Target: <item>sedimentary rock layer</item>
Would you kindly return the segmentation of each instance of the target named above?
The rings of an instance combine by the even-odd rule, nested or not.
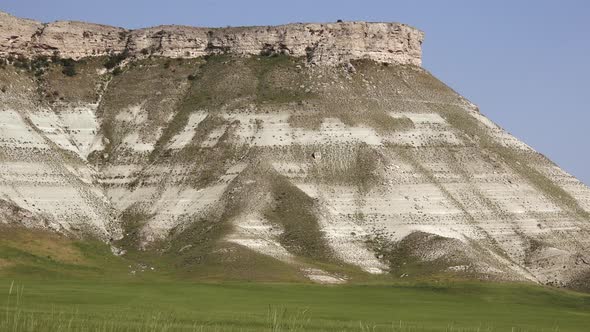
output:
[[[97,56],[127,51],[131,54],[151,54],[172,57],[196,57],[211,54],[227,53],[241,55],[253,55],[275,53],[306,57],[310,63],[323,64],[336,64],[357,59],[369,59],[382,62],[421,65],[421,56],[422,32],[404,24],[392,23],[345,22],[322,24],[302,23],[273,26],[223,28],[203,28],[171,25],[132,30],[102,25],[70,21],[59,21],[51,23],[43,23],[31,20],[17,18],[0,12],[0,55],[19,55],[27,57],[58,54],[62,57],[77,59],[92,56]]]
[[[23,35],[34,33],[36,42],[13,38],[12,49],[29,51],[42,44],[69,49],[71,57],[85,57],[79,61],[4,61],[0,69],[0,223],[14,223],[71,234],[90,233],[112,244],[115,252],[144,250],[173,257],[201,272],[203,264],[234,265],[242,253],[292,267],[313,281],[340,283],[358,273],[404,278],[438,275],[527,281],[587,288],[590,271],[590,189],[537,152],[486,118],[475,106],[419,66],[384,63],[379,54],[395,54],[372,44],[371,34],[352,45],[331,46],[313,56],[340,61],[341,54],[375,54],[371,59],[351,60],[344,66],[309,66],[307,57],[296,57],[305,43],[287,51],[273,43],[260,54],[258,36],[271,30],[292,46],[299,40],[278,33],[283,27],[231,29],[233,35],[179,27],[130,31],[80,23],[60,23],[51,28],[27,20],[11,28]],[[114,51],[138,53],[105,69],[112,57],[87,57],[103,38],[109,39]],[[323,37],[357,27],[396,30],[396,25],[335,24],[323,32]],[[82,36],[92,29],[93,46],[82,40],[75,46],[58,46],[66,30]],[[195,37],[187,34],[204,34],[204,54],[192,47]],[[308,33],[310,25],[288,26]],[[51,47],[40,47],[37,52],[51,52]],[[348,35],[337,43],[355,41]],[[182,48],[177,40],[181,35],[186,42]]]

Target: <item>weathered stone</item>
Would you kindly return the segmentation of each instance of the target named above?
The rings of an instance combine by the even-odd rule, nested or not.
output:
[[[333,65],[357,59],[369,59],[381,62],[420,65],[423,32],[404,24],[390,23],[348,22],[322,24],[302,23],[272,26],[224,28],[205,28],[182,26],[163,26],[132,30],[82,22],[60,21],[45,24],[31,20],[17,18],[5,13],[0,13],[0,55],[18,55],[29,57],[40,55],[52,55],[57,52],[61,57],[76,59],[128,51],[130,55],[140,55],[151,54],[179,58],[199,57],[210,54],[227,53],[242,55],[255,55],[263,53],[285,54],[307,58],[310,63],[321,65]]]

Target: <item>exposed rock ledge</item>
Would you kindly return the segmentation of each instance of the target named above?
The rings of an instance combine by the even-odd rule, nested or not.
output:
[[[77,59],[90,56],[97,56],[128,51],[131,55],[148,54],[171,57],[197,57],[210,54],[227,53],[242,55],[269,53],[281,53],[297,56],[304,56],[313,64],[332,65],[356,59],[370,59],[381,62],[421,65],[421,46],[424,34],[419,30],[404,24],[396,23],[345,22],[322,24],[305,24],[301,23],[276,26],[241,27],[229,28],[205,28],[182,26],[162,26],[132,30],[103,25],[71,21],[59,21],[51,23],[43,23],[32,20],[19,18],[0,12],[0,56],[21,55],[29,58],[39,55],[51,55],[58,52],[61,57]]]

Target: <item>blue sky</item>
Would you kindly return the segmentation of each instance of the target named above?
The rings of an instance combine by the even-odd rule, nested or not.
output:
[[[15,15],[45,21],[64,19],[88,21],[132,28],[164,24],[178,24],[204,26],[268,25],[295,22],[320,22],[344,20],[391,21],[407,23],[426,32],[423,66],[477,105],[488,117],[586,183],[590,183],[590,1],[468,1],[464,0],[402,1],[365,0],[361,1],[333,0],[272,1],[268,0],[241,1],[237,0],[214,1],[150,0],[139,1],[109,0],[94,1],[70,0],[0,0],[0,9]]]

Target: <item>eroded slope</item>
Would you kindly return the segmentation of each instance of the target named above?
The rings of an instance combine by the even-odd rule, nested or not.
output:
[[[7,63],[1,71],[0,144],[2,219],[70,233],[91,233],[111,243],[115,252],[133,259],[172,265],[191,275],[207,277],[310,280],[338,283],[374,275],[383,278],[448,276],[520,280],[583,287],[588,279],[590,189],[487,119],[474,106],[419,67],[360,61],[337,67],[310,66],[305,59],[283,56],[232,57],[223,55],[191,59],[171,59],[145,55],[139,58],[88,58],[75,63],[76,75],[68,76],[65,69],[73,64],[56,61],[33,65],[29,71]]]

